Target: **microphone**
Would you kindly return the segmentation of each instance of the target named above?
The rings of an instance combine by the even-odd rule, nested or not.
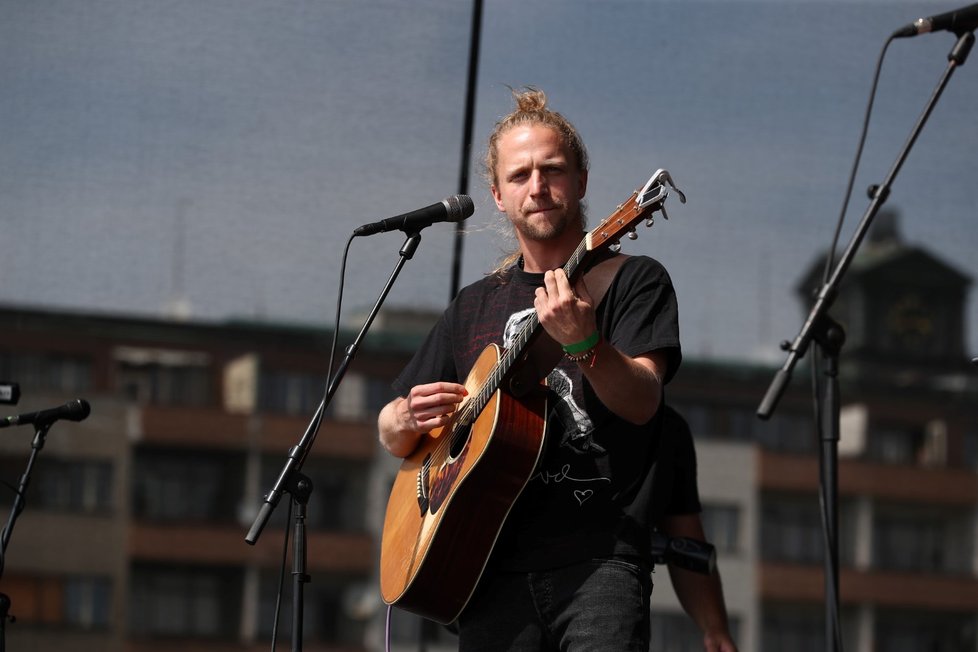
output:
[[[4,418],[0,420],[0,428],[19,425],[33,424],[38,426],[49,425],[58,420],[81,421],[88,417],[91,411],[89,403],[82,399],[76,399],[58,407]]]
[[[893,38],[910,37],[936,31],[948,31],[953,32],[959,36],[965,32],[975,30],[978,25],[978,3],[963,8],[926,18],[921,18],[893,33]]]
[[[475,209],[472,199],[466,195],[453,195],[440,202],[431,205],[411,212],[361,226],[354,230],[353,236],[365,236],[395,230],[401,230],[407,233],[414,233],[436,222],[460,222],[473,214]]]

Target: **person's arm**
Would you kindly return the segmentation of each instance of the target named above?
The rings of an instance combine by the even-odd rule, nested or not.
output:
[[[668,565],[669,575],[678,598],[683,608],[697,624],[703,633],[704,649],[708,652],[737,652],[736,646],[731,637],[719,573],[707,575]],[[706,540],[699,514],[684,514],[664,517],[661,528],[668,536]]]
[[[411,454],[417,446],[422,434],[447,424],[456,408],[466,394],[465,386],[456,383],[442,382],[414,386],[406,397],[398,397],[386,405],[381,411],[378,418],[379,437],[384,448],[394,456],[404,458]]]
[[[606,407],[620,417],[635,424],[646,424],[655,414],[661,402],[663,380],[667,371],[667,355],[661,352],[654,352],[630,358],[602,339],[598,342],[592,358],[578,363],[597,396]],[[543,287],[536,290],[535,307],[542,326],[559,345],[571,345],[585,340],[597,331],[596,318],[592,300],[583,283],[579,283],[575,292],[562,269],[546,272]]]

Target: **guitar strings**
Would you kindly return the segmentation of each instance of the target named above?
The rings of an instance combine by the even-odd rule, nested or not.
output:
[[[439,465],[450,457],[450,452],[459,442],[464,429],[457,428],[458,424],[470,425],[482,411],[501,384],[503,378],[539,325],[539,319],[534,312],[515,337],[512,345],[504,352],[493,366],[472,400],[466,403],[455,416],[451,424],[451,435],[445,438],[436,446],[431,455],[425,462],[425,469],[429,471],[436,458]],[[563,268],[567,276],[571,277],[577,269],[586,250],[587,238],[581,241],[573,254]]]
[[[464,429],[457,428],[459,424],[471,425],[487,404],[501,384],[502,380],[539,325],[539,318],[534,312],[515,338],[512,346],[506,349],[494,365],[472,399],[463,406],[454,417],[451,423],[451,434],[441,440],[422,465],[425,472],[429,472],[432,465],[436,460],[439,466],[449,457],[451,449],[457,445]],[[610,216],[592,231],[586,234],[563,268],[568,278],[573,276],[587,252],[588,242],[600,231],[613,222],[624,223],[631,223],[646,212],[637,202],[627,208],[622,205]],[[622,212],[633,213],[627,220],[623,220]],[[638,195],[636,190],[629,199],[633,199]]]

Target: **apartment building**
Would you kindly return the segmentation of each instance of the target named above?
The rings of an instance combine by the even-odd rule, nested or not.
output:
[[[0,582],[16,620],[5,628],[10,649],[139,652],[268,649],[287,531],[292,530],[287,493],[254,546],[244,541],[258,510],[323,397],[332,333],[320,328],[247,322],[203,323],[7,306],[0,308],[0,378],[20,383],[24,398],[7,413],[26,412],[85,397],[93,411],[82,423],[56,422],[47,434],[26,493],[26,508],[13,529]],[[869,243],[843,287],[833,313],[847,331],[840,376],[842,406],[839,475],[841,614],[846,650],[918,650],[978,650],[978,372],[965,349],[964,308],[970,281],[926,250],[906,245],[893,233]],[[696,438],[704,525],[717,554],[733,628],[741,650],[825,650],[823,545],[818,497],[819,460],[807,363],[809,353],[769,422],[754,415],[777,366],[688,358],[669,389],[669,399],[688,418]],[[349,652],[382,649],[384,609],[376,589],[377,545],[388,485],[397,465],[376,445],[375,414],[391,396],[390,381],[415,349],[428,323],[424,317],[403,315],[376,323],[333,399],[301,470],[314,482],[307,517],[309,583],[304,585],[304,641],[307,651]],[[663,569],[657,569],[653,596],[654,650],[701,650],[700,636],[678,605]],[[0,472],[9,505],[32,448],[32,427],[6,428],[0,438]],[[453,650],[453,635],[395,610],[392,635],[397,650]],[[289,644],[292,580],[290,559],[286,563],[279,645]],[[819,264],[798,284],[804,305]],[[339,352],[353,338],[344,331]]]

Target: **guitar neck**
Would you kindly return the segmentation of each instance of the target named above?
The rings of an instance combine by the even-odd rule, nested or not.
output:
[[[659,168],[642,189],[636,191],[594,230],[586,234],[562,269],[573,284],[592,256],[606,247],[615,244],[624,235],[629,234],[634,237],[634,226],[643,219],[647,219],[647,227],[652,225],[651,214],[660,209],[666,219],[664,204],[669,188],[676,191],[682,202],[686,201],[685,195],[675,186],[668,171]],[[515,364],[520,360],[541,328],[537,315],[533,311],[509,348],[501,356],[480,390],[467,404],[460,416],[462,423],[471,423],[488,403]]]
[[[488,375],[482,387],[469,403],[470,416],[472,420],[478,415],[499,388],[509,372],[522,357],[540,331],[540,323],[537,315],[534,311],[529,317],[509,348],[504,351],[495,367]],[[573,283],[593,252],[587,249],[588,237],[584,238],[562,269]],[[467,422],[469,418],[463,417],[463,422]]]

